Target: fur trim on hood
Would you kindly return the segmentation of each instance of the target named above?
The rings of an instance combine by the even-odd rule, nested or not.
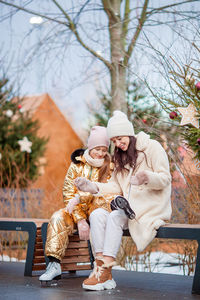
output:
[[[82,148],[75,150],[71,155],[71,161],[76,164],[78,164],[82,161],[78,160],[77,161],[77,157],[79,157],[83,155],[85,151],[85,149],[80,149]]]

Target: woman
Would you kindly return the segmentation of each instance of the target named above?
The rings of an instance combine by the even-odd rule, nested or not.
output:
[[[91,129],[91,132],[88,141],[88,150],[79,149],[74,152],[71,157],[72,161],[65,178],[63,189],[63,197],[66,207],[58,211],[53,214],[48,225],[47,238],[45,249],[46,256],[50,259],[45,273],[39,277],[39,281],[50,281],[54,279],[59,279],[61,274],[61,268],[60,263],[65,253],[66,248],[68,244],[68,236],[73,233],[75,227],[77,226],[80,239],[87,240],[89,239],[89,226],[87,222],[88,217],[95,209],[100,207],[106,211],[110,211],[110,202],[113,198],[113,195],[108,195],[104,197],[94,197],[91,193],[78,191],[74,184],[74,179],[81,176],[89,179],[93,181],[106,182],[110,178],[111,168],[110,157],[108,153],[109,141],[105,127],[96,126]]]
[[[128,200],[130,205],[136,216],[135,220],[131,220],[120,210],[115,210],[108,215],[105,234],[104,247],[101,256],[97,262],[97,271],[89,278],[83,282],[83,288],[94,290],[104,289],[109,281],[112,280],[111,267],[115,260],[121,241],[123,233],[123,229],[129,229],[131,236],[137,247],[138,251],[143,251],[146,247],[154,238],[159,227],[165,224],[165,220],[169,220],[171,215],[171,178],[168,159],[165,151],[161,145],[156,141],[150,139],[149,135],[142,132],[135,136],[132,124],[127,118],[125,114],[116,110],[108,122],[107,128],[108,136],[115,145],[114,154],[114,160],[115,168],[112,177],[108,183],[94,183],[83,178],[77,178],[75,181],[76,186],[83,191],[88,191],[97,195],[112,192],[116,194],[121,193]]]

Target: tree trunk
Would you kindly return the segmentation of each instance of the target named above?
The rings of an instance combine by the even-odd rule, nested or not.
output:
[[[125,52],[124,48],[123,31],[122,21],[120,16],[120,12],[121,0],[112,0],[108,1],[104,0],[103,1],[104,8],[109,20],[109,24],[110,44],[111,45],[110,49],[111,69],[110,67],[111,93],[112,101],[111,112],[117,109],[122,111],[127,112],[126,95],[126,69],[123,65],[124,58]]]
[[[126,68],[123,68],[125,67],[119,65],[115,65],[115,67],[110,71],[111,81],[111,95],[112,99],[111,112],[113,112],[115,110],[120,110],[126,113],[127,113],[126,93]]]

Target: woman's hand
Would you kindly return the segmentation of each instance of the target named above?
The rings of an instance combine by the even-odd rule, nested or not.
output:
[[[66,213],[67,211],[70,215],[73,211],[74,206],[75,206],[80,203],[80,198],[78,194],[75,194],[75,197],[69,200],[69,201],[66,207]]]
[[[79,237],[82,240],[89,240],[90,230],[90,228],[88,224],[84,218],[83,220],[81,220],[77,222]]]
[[[132,176],[130,180],[130,184],[134,185],[138,185],[147,184],[149,181],[147,174],[146,175],[145,171],[141,171],[137,173],[136,172],[135,176]]]
[[[90,192],[92,194],[96,194],[98,192],[98,188],[96,184],[87,179],[83,177],[77,177],[74,181],[75,186],[80,190],[86,192]]]

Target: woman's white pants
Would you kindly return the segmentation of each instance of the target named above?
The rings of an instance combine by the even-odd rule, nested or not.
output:
[[[119,249],[123,233],[123,230],[128,228],[128,219],[123,210],[115,210],[110,213],[102,208],[98,208],[93,211],[90,215],[89,219],[90,223],[90,228],[92,244],[95,254],[99,252],[103,252],[103,255],[110,256],[115,258]]]

